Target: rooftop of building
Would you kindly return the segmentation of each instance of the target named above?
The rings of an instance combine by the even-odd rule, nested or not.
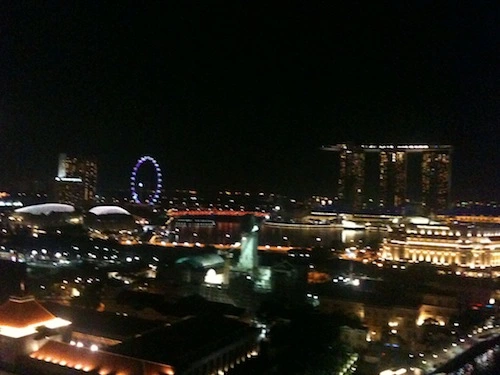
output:
[[[451,216],[456,215],[461,215],[465,216],[469,215],[474,216],[500,216],[500,205],[496,203],[478,204],[480,203],[475,204],[466,202],[461,205],[457,205],[449,209],[444,211],[443,214]]]
[[[320,295],[320,302],[322,297],[354,303],[361,303],[375,307],[385,308],[394,307],[416,309],[422,304],[422,296],[428,289],[424,286],[412,284],[408,285],[411,282],[407,279],[401,279],[399,285],[394,285],[392,281],[362,280],[359,286],[326,283],[320,284],[310,285],[309,292]],[[390,280],[398,278],[395,273]]]
[[[56,368],[59,374],[61,366],[88,373],[134,375],[148,375],[152,374],[167,375],[172,375],[175,373],[173,368],[167,364],[153,363],[144,360],[121,355],[100,350],[94,351],[88,348],[80,347],[56,341],[49,341],[41,348],[29,356],[34,360],[43,361],[43,366],[57,366]]]
[[[70,321],[55,316],[46,309],[32,296],[28,295],[24,296],[13,296],[6,302],[0,306],[0,335],[14,338],[18,338],[37,333],[39,328],[54,329],[70,325]]]
[[[401,224],[393,225],[394,230],[399,225],[399,231],[405,231],[408,235],[431,236],[437,236],[442,238],[449,237],[500,237],[500,224],[496,223],[483,223],[475,224],[454,222],[450,223],[430,221],[428,224],[422,223],[414,223],[410,222],[402,225]]]
[[[57,317],[51,313],[38,302],[37,302],[33,296],[18,297],[12,296],[9,300],[0,306],[0,326],[6,326],[18,328],[22,328],[30,325],[41,324]]]
[[[410,144],[406,143],[402,144],[365,144],[343,143],[339,143],[339,144],[322,146],[321,149],[327,151],[355,150],[364,151],[392,151],[415,152],[438,151],[451,151],[452,147],[451,145],[423,144]]]
[[[34,215],[49,215],[53,213],[72,213],[76,210],[72,205],[59,203],[42,203],[40,204],[30,205],[16,209],[14,212],[19,213],[26,213]]]
[[[82,333],[114,339],[122,340],[164,325],[164,321],[151,320],[143,319],[136,317],[120,315],[114,312],[98,311],[69,306],[65,306],[54,302],[44,302],[43,305],[47,310],[60,317],[72,322],[72,330]]]
[[[145,308],[151,308],[165,316],[169,317],[172,322],[178,319],[196,315],[201,316],[223,315],[240,317],[244,315],[245,309],[229,304],[207,300],[199,295],[195,294],[176,299],[174,296],[170,295],[165,299],[157,294],[140,291],[124,290],[117,295],[117,302],[120,304],[127,304],[131,306],[141,306]]]
[[[127,341],[112,347],[112,352],[123,355],[140,358],[148,361],[160,363],[167,363],[177,368],[185,368],[195,361],[251,335],[257,337],[258,330],[238,320],[220,315],[212,315],[210,316],[200,316],[187,318],[170,326],[151,331]]]
[[[393,307],[413,309],[417,309],[421,304],[421,296],[401,296],[398,291],[383,293],[373,293],[361,291],[346,290],[332,292],[328,294],[336,299],[359,303],[363,303],[370,306],[384,308]]]
[[[223,266],[224,264],[224,258],[218,254],[212,253],[204,253],[206,254],[192,255],[181,258],[176,261],[176,264],[188,264],[195,268],[205,269]]]
[[[130,212],[123,208],[119,206],[107,205],[103,205],[105,206],[96,206],[90,209],[89,213],[99,216],[104,215],[126,215],[130,216],[131,214]]]

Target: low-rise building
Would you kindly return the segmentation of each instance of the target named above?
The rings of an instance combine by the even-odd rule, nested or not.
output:
[[[51,309],[61,311],[64,316],[75,318],[76,325],[70,327],[70,321],[56,316],[30,296],[13,297],[0,307],[0,368],[24,374],[75,374],[79,373],[137,375],[211,374],[225,372],[259,353],[260,330],[237,319],[219,314],[206,314],[202,316],[190,316],[170,324],[163,321],[152,321],[89,311],[51,305]]]
[[[13,296],[7,301],[0,306],[0,366],[9,369],[16,369],[25,356],[37,350],[50,340],[61,340],[65,329],[72,323],[54,315],[38,303],[33,296],[27,295],[21,295],[19,296]]]
[[[381,294],[357,292],[344,293],[338,291],[329,295],[320,295],[319,310],[325,313],[339,312],[349,316],[357,317],[366,328],[365,340],[369,342],[374,341],[379,342],[404,344],[414,348],[420,339],[421,333],[420,326],[428,321],[432,321],[439,325],[444,326],[449,324],[452,317],[457,315],[459,310],[457,297],[440,293],[429,292],[409,298],[390,298]]]
[[[381,251],[382,258],[391,261],[418,263],[425,262],[439,266],[460,267],[463,272],[479,274],[497,276],[500,275],[500,225],[486,226],[451,225],[437,223],[423,224],[407,224],[392,227],[383,241]]]

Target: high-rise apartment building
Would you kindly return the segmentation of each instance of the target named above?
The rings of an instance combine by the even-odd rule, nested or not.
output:
[[[91,201],[94,199],[96,193],[97,177],[97,164],[96,160],[79,158],[67,155],[63,153],[59,155],[58,174],[55,180],[55,191],[56,199],[60,202],[74,204]]]
[[[357,145],[347,144],[339,144],[331,146],[326,146],[321,149],[328,151],[336,151],[339,155],[339,174],[337,194],[338,200],[352,210],[361,210],[368,207],[381,207],[389,209],[396,209],[401,208],[408,204],[417,204],[430,211],[434,211],[447,208],[450,203],[451,173],[451,159],[452,147],[447,145],[418,145],[408,144],[400,145],[384,144],[380,145],[370,144]]]

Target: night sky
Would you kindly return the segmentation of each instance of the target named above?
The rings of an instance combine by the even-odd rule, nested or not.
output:
[[[319,151],[319,146],[347,141],[362,142],[444,143],[454,145],[453,196],[458,199],[500,199],[500,125],[500,5],[494,1],[344,1],[265,2],[255,1],[64,1],[2,2],[0,16],[0,187],[19,179],[50,179],[56,174],[58,152],[94,155],[100,162],[99,188],[104,189],[127,188],[131,168],[142,153],[156,157],[164,171],[165,185],[171,188],[261,190],[294,195],[330,194],[335,184],[336,155]]]

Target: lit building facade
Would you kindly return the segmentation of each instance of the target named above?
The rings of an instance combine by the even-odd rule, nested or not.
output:
[[[77,319],[82,329],[82,323],[90,329],[85,335],[74,335],[79,332],[78,328],[73,331],[71,321],[63,319],[55,315],[35,300],[33,296],[22,295],[18,297],[12,297],[6,302],[0,305],[0,358],[2,369],[12,370],[20,374],[72,374],[89,373],[94,374],[153,375],[189,375],[226,373],[231,369],[251,358],[258,356],[260,351],[261,330],[237,319],[218,315],[207,318],[203,316],[191,316],[172,324],[161,322],[152,322],[145,323],[129,317],[120,317],[122,325],[113,320],[115,315],[96,317],[102,313],[90,312],[90,323],[84,312],[69,311],[69,315],[82,315]],[[141,332],[129,337],[130,330],[128,327],[134,323],[140,326],[132,330]],[[113,331],[118,335],[118,340],[109,339],[108,334]]]
[[[472,229],[464,225],[418,224],[407,224],[403,227],[393,229],[383,241],[381,250],[383,258],[391,261],[426,262],[440,266],[456,266],[462,268],[462,272],[480,275],[489,273],[500,274],[500,226],[489,226],[481,228],[476,227]]]
[[[442,208],[447,208],[449,205],[449,194],[451,186],[451,154],[445,149],[439,149],[431,152],[423,152],[422,157],[422,200],[425,205],[429,207]]]
[[[61,340],[65,328],[72,323],[55,316],[45,309],[35,300],[33,296],[26,295],[22,296],[13,296],[7,301],[0,306],[0,360],[3,365],[14,368],[22,361],[25,356],[41,347],[50,340]]]
[[[380,151],[379,186],[379,190],[380,204],[391,207],[399,207],[404,204],[407,196],[406,187],[407,176],[406,153],[399,151],[394,152],[390,151]]]
[[[365,176],[364,172],[365,168],[365,154],[356,149],[353,149],[344,144],[339,146],[340,170],[338,185],[338,196],[341,201],[349,202],[354,209],[358,209],[362,206],[364,194]]]
[[[227,373],[231,369],[258,355],[260,351],[259,340],[260,330],[247,324],[231,318],[217,316],[209,320],[198,317],[189,317],[171,325],[161,325],[118,344],[102,348],[95,344],[89,346],[82,342],[67,342],[50,341],[30,354],[25,366],[31,373],[46,374],[67,374],[88,373],[92,374],[153,375],[206,375]],[[97,335],[100,329],[96,329]]]
[[[98,163],[94,160],[71,157],[63,153],[59,155],[58,174],[55,180],[55,193],[58,201],[64,203],[76,204],[93,200],[96,194]]]
[[[416,350],[422,333],[420,327],[430,319],[440,326],[446,326],[450,324],[452,319],[459,311],[458,301],[456,297],[439,294],[426,293],[418,297],[419,303],[400,305],[385,301],[383,297],[379,299],[363,297],[354,293],[348,296],[320,296],[319,310],[325,313],[332,313],[339,312],[357,317],[366,328],[365,337],[366,342],[393,342],[401,339],[411,347]]]
[[[322,150],[338,152],[339,156],[339,174],[337,192],[338,200],[356,212],[368,207],[381,207],[390,209],[401,208],[409,203],[417,203],[432,212],[448,208],[450,201],[451,177],[451,161],[452,147],[447,145],[399,145],[385,144],[381,145],[367,144],[360,145],[344,144],[339,144],[331,146],[324,146]]]

